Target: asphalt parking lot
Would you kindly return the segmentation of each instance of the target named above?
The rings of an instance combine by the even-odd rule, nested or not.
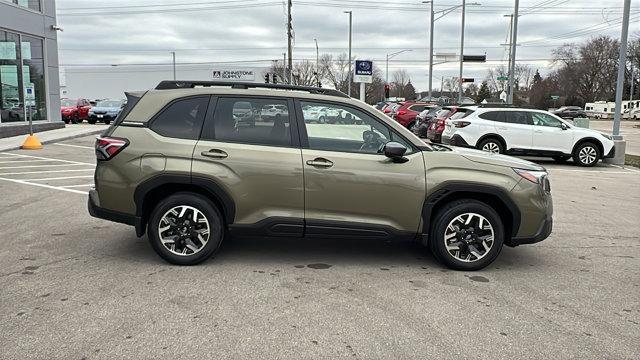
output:
[[[136,238],[133,228],[92,218],[86,211],[86,193],[91,186],[95,161],[92,136],[48,145],[38,152],[16,151],[0,153],[0,298],[0,359],[228,358],[371,359],[566,359],[637,359],[640,333],[640,170],[603,165],[588,169],[542,161],[550,171],[555,210],[555,228],[550,238],[536,245],[505,249],[494,264],[482,271],[471,273],[449,271],[438,264],[429,253],[414,245],[358,241],[240,238],[228,240],[216,258],[194,267],[169,266],[155,254],[145,238]]]

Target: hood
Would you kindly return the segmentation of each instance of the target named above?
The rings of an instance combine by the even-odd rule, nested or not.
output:
[[[91,110],[95,112],[116,112],[120,111],[121,108],[119,107],[92,107]]]
[[[514,157],[505,155],[490,153],[484,151],[473,149],[455,147],[452,151],[462,156],[471,161],[486,164],[500,166],[530,170],[544,170],[544,167],[529,161]]]
[[[62,106],[61,109],[61,111],[75,110],[76,108],[76,106]]]

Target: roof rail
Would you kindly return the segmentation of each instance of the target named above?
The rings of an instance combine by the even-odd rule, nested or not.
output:
[[[478,104],[477,106],[480,108],[517,108],[530,109],[534,109],[534,107],[530,105],[520,105],[520,106],[512,104],[506,104],[498,103],[490,104],[492,103],[489,103],[485,104]]]
[[[241,89],[260,88],[284,90],[289,90],[309,92],[309,93],[347,98],[349,98],[349,96],[338,90],[332,89],[327,89],[315,87],[283,84],[269,84],[246,82],[232,82],[210,81],[180,81],[166,80],[160,82],[155,89],[160,90],[179,89],[201,87],[229,87],[233,89]]]

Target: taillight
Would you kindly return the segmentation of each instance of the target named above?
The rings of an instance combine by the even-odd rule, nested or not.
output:
[[[453,124],[456,128],[463,128],[471,124],[467,121],[454,121]]]
[[[129,143],[127,139],[107,137],[97,137],[96,139],[95,150],[96,156],[98,160],[108,160],[112,158],[125,148]]]
[[[437,121],[437,125],[442,126],[445,124],[445,120],[444,119],[440,119],[438,120]]]

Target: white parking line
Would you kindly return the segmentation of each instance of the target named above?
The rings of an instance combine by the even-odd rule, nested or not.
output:
[[[32,168],[53,167],[59,167],[80,166],[87,166],[84,164],[55,164],[53,165],[32,165],[18,166],[0,167],[0,170],[18,169],[27,168]]]
[[[45,184],[33,183],[22,180],[20,180],[5,178],[0,177],[0,181],[1,180],[17,183],[20,184],[29,185],[46,188],[64,191],[85,195],[88,194],[88,191],[83,191],[71,189],[69,189],[62,187],[47,185]]]
[[[591,170],[586,170],[568,169],[554,168],[550,168],[549,171],[551,173],[558,171],[571,172],[583,173],[600,174],[621,174],[632,175],[636,175],[634,171],[613,171]]]
[[[27,155],[11,153],[2,153],[8,155],[27,158],[36,159],[48,160],[53,161],[63,162],[67,163],[82,164],[86,165],[95,166],[95,164],[76,161],[58,159],[52,158],[42,157]]]
[[[55,173],[62,172],[62,173],[69,172],[90,171],[96,171],[94,170],[96,169],[93,168],[89,169],[83,169],[63,170],[50,170],[42,171],[22,172],[4,173],[0,173],[0,176],[14,175],[31,174],[51,173]]]
[[[21,158],[12,158],[15,160],[5,161],[0,161],[0,164],[7,164],[26,163],[39,162],[54,161],[52,160],[24,160]]]
[[[83,187],[91,187],[95,185],[92,183],[90,184],[85,184],[73,185],[69,185],[61,186],[59,187],[66,188]]]
[[[79,148],[83,148],[88,149],[95,150],[95,147],[91,146],[71,145],[73,144],[71,144],[55,143],[51,145],[54,145],[63,146]]]
[[[59,177],[48,178],[28,179],[22,179],[25,181],[43,181],[62,180],[72,179],[87,178],[92,178],[95,176],[93,175],[81,175],[83,176],[79,176]]]

